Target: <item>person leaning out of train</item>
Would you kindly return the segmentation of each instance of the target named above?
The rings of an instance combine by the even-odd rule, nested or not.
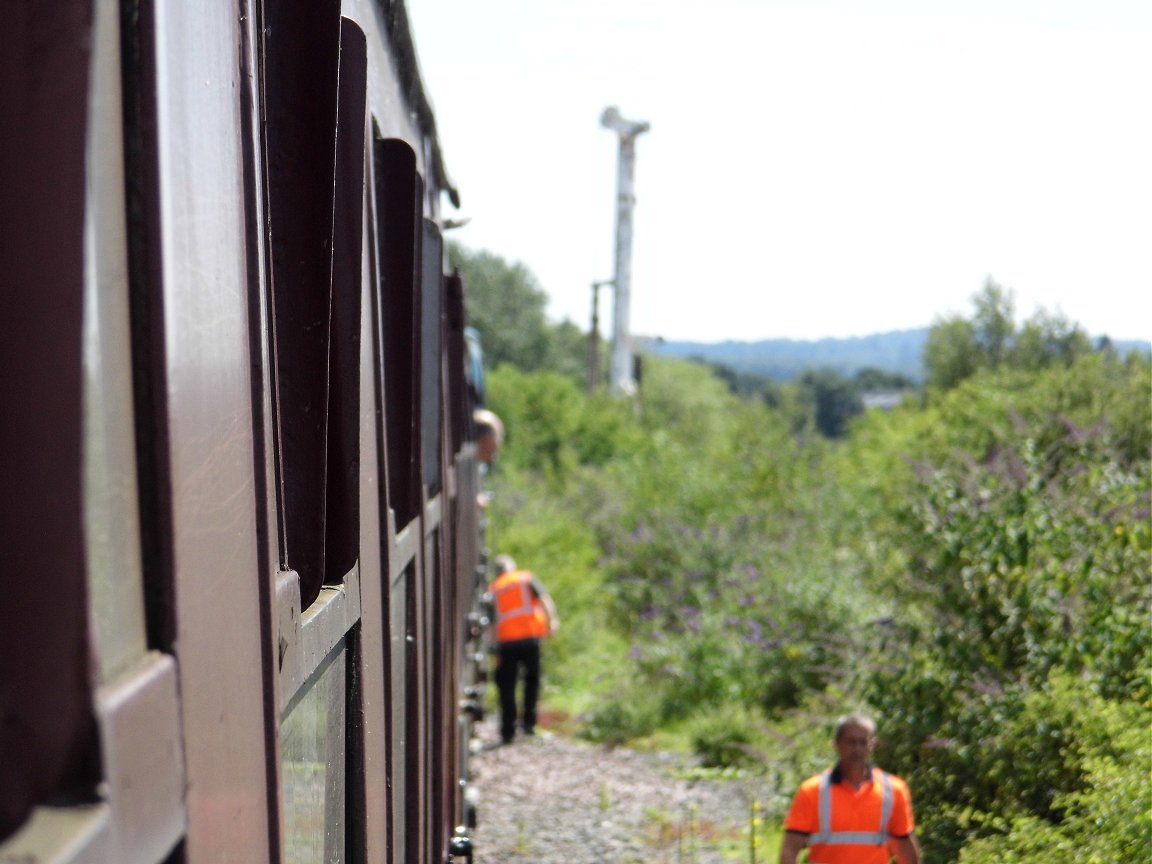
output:
[[[541,640],[555,633],[559,625],[559,619],[553,599],[532,571],[518,568],[511,556],[499,555],[494,561],[497,575],[489,587],[494,607],[494,627],[496,662],[495,678],[501,705],[501,740],[507,744],[513,740],[517,724],[517,684],[523,674],[523,701],[520,725],[527,736],[535,733],[541,672]]]
[[[484,466],[489,466],[495,459],[503,445],[505,434],[504,426],[500,417],[493,412],[485,408],[476,408],[473,412],[473,421],[476,432],[477,448],[477,453],[480,463]]]
[[[798,854],[807,845],[811,864],[888,864],[894,855],[898,864],[920,864],[919,844],[913,834],[914,822],[909,788],[903,780],[874,766],[871,760],[877,742],[875,721],[862,714],[849,714],[839,719],[835,727],[834,745],[839,757],[835,767],[802,782],[785,820],[785,831],[779,859],[780,864],[796,864]]]

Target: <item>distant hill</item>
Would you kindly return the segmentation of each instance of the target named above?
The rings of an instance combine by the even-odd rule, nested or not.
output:
[[[828,368],[845,377],[853,377],[860,369],[873,368],[902,375],[915,382],[923,381],[922,355],[930,328],[923,328],[841,339],[829,338],[808,341],[776,339],[753,342],[728,341],[712,343],[682,341],[642,340],[644,352],[658,356],[697,359],[724,365],[738,372],[754,374],[777,380],[787,381],[799,376],[809,369]],[[1152,343],[1142,341],[1118,340],[1112,344],[1122,355],[1132,351],[1152,352]]]
[[[790,380],[813,368],[830,368],[845,377],[852,377],[859,369],[872,368],[903,375],[916,382],[922,381],[922,354],[929,330],[924,328],[841,339],[828,338],[811,341],[778,339],[749,342],[727,341],[716,343],[677,341],[649,341],[644,344],[644,352],[658,356],[697,359],[722,364],[739,372],[755,374],[777,380]]]

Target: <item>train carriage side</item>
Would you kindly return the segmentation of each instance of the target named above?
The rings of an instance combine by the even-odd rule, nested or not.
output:
[[[5,287],[0,327],[6,420],[0,427],[0,468],[9,493],[0,508],[7,562],[6,601],[0,609],[0,861],[185,862],[444,861],[470,848],[456,828],[474,822],[466,800],[469,715],[460,713],[463,683],[475,680],[483,548],[471,391],[467,384],[462,285],[443,274],[440,199],[452,196],[400,0],[203,0],[194,4],[104,0],[15,1],[0,12],[12,49],[0,63],[4,91],[2,195]]]

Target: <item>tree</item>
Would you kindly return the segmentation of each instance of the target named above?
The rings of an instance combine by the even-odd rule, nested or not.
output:
[[[1011,351],[1010,363],[1019,368],[1037,370],[1056,364],[1068,366],[1078,357],[1091,351],[1091,342],[1083,329],[1063,316],[1040,310],[1021,327]]]
[[[494,367],[502,363],[511,363],[523,369],[539,368],[545,353],[545,309],[548,299],[529,270],[521,263],[511,264],[489,251],[473,252],[450,240],[448,247],[449,264],[459,271],[464,281],[469,322],[480,334],[488,362]]]
[[[473,251],[451,240],[448,244],[448,263],[460,272],[464,282],[469,323],[479,332],[487,361],[492,368],[507,362],[524,371],[549,370],[577,377],[584,375],[585,338],[577,326],[566,320],[558,325],[550,325],[545,314],[548,298],[529,269],[520,262],[511,263],[487,250]]]
[[[989,276],[981,290],[972,298],[976,309],[973,321],[974,332],[979,349],[982,367],[996,368],[1005,361],[1015,334],[1014,310],[1015,305],[1013,291],[1004,289]]]
[[[780,385],[769,377],[753,372],[743,372],[723,363],[709,361],[701,357],[691,357],[692,361],[710,368],[716,376],[726,384],[730,392],[746,400],[758,400],[771,407],[779,406],[781,399]]]
[[[578,326],[568,319],[558,324],[547,328],[546,337],[545,367],[562,374],[583,381],[586,377],[588,337]]]
[[[950,390],[980,370],[994,370],[1006,367],[1022,370],[1037,371],[1058,365],[1067,368],[1080,357],[1092,351],[1091,342],[1083,329],[1060,314],[1041,309],[1018,330],[1014,321],[1014,302],[1012,293],[990,278],[972,299],[976,310],[971,320],[956,316],[938,320],[930,330],[924,351],[924,365],[928,384],[940,391]]]
[[[979,365],[979,352],[975,329],[971,322],[959,316],[952,316],[937,321],[930,329],[924,351],[924,361],[927,385],[940,390],[950,390],[975,373]]]
[[[812,408],[816,427],[826,438],[839,438],[846,434],[849,420],[863,411],[863,404],[859,392],[852,382],[829,369],[822,369],[807,372],[800,378],[799,387]]]
[[[901,373],[888,371],[872,367],[866,367],[857,371],[853,377],[853,383],[858,392],[886,390],[906,390],[913,389],[916,385],[911,379]]]
[[[924,351],[924,361],[927,384],[944,391],[951,389],[980,369],[995,368],[1005,361],[1015,334],[1013,293],[1010,293],[989,277],[980,292],[972,297],[976,312],[970,320],[957,315],[938,319],[930,330]]]

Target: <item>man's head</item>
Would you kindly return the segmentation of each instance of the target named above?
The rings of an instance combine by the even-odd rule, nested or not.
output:
[[[500,554],[494,559],[493,564],[498,575],[516,570],[517,566],[515,561],[511,556],[504,554]]]
[[[865,714],[853,713],[842,717],[836,722],[834,743],[842,765],[862,768],[870,764],[872,754],[877,743],[875,722]]]
[[[504,426],[500,418],[488,409],[478,408],[473,411],[473,420],[477,431],[478,455],[481,462],[488,465],[492,462],[502,446],[505,435]]]

